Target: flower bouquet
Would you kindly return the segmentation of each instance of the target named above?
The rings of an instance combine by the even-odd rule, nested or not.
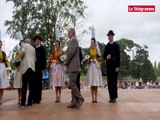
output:
[[[14,56],[14,60],[13,61],[15,66],[18,67],[20,66],[20,62],[21,62],[20,58],[20,54],[17,50]]]
[[[63,54],[59,56],[58,59],[60,63],[64,63],[65,62],[67,58],[66,54]]]
[[[87,62],[87,60],[88,60],[92,57],[90,55],[86,55],[82,61],[81,64],[83,64]]]

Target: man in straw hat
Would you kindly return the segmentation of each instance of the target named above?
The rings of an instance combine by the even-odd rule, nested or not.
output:
[[[110,98],[109,103],[116,103],[116,100],[118,97],[117,85],[118,73],[120,69],[119,70],[120,66],[120,49],[119,45],[115,42],[114,41],[114,35],[115,35],[113,31],[111,30],[110,30],[107,35],[108,37],[109,42],[108,43],[105,47],[105,49],[103,57],[106,61],[107,67],[107,76],[108,86],[109,96]]]
[[[26,99],[27,87],[29,84],[29,91],[28,102],[27,106],[32,106],[33,92],[33,82],[35,79],[35,70],[36,54],[35,49],[31,44],[31,40],[27,38],[22,45],[22,48],[20,54],[21,62],[20,66],[20,70],[22,74],[22,93],[21,106],[24,108],[26,104]]]

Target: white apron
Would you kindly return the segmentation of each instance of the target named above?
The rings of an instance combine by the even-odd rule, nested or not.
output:
[[[9,80],[7,74],[5,63],[0,63],[0,89],[2,89],[10,87]]]

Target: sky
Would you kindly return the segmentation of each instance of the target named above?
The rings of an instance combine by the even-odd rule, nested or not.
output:
[[[113,30],[115,33],[115,40],[118,40],[122,38],[126,38],[132,40],[136,43],[140,44],[141,45],[146,45],[150,48],[148,48],[149,54],[149,58],[154,64],[154,61],[160,61],[160,47],[159,49],[160,41],[160,0],[84,0],[88,8],[86,12],[87,14],[87,19],[85,23],[84,27],[89,26],[94,26],[96,31],[96,38],[99,42],[107,44],[108,40],[107,39],[106,34],[109,30]],[[1,37],[4,42],[5,40],[5,50],[7,53],[13,49],[15,47],[14,46],[19,42],[9,38],[9,35],[6,34],[7,27],[4,26],[4,21],[7,20],[11,20],[12,18],[13,7],[13,3],[11,2],[6,3],[6,0],[0,0],[0,23]],[[128,5],[155,5],[156,7],[156,11],[151,13],[147,12],[148,13],[142,13],[128,12]],[[83,47],[89,47],[90,43],[91,35],[89,34],[84,37],[85,39],[80,40],[80,45]]]

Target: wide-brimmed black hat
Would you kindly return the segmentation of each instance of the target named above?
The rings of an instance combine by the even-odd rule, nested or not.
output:
[[[107,35],[107,36],[112,35],[114,36],[116,34],[111,30],[110,29]]]
[[[33,39],[34,42],[37,38],[38,39],[41,41],[42,38],[40,36],[36,35]]]

